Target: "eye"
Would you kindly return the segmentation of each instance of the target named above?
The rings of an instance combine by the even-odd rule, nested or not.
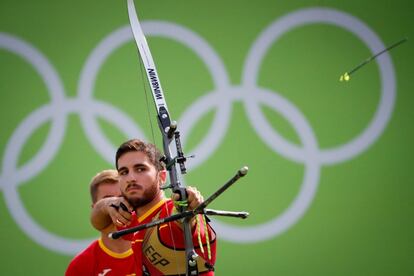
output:
[[[127,174],[127,170],[122,170],[117,173],[121,176],[123,176]]]
[[[141,167],[136,167],[135,170],[137,172],[143,172],[147,169],[145,167],[139,166]]]

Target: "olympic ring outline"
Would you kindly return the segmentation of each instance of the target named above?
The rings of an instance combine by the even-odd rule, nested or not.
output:
[[[230,86],[224,66],[209,45],[201,38],[187,29],[171,23],[152,22],[144,23],[143,28],[150,35],[161,35],[168,36],[181,42],[196,52],[207,65],[218,88],[215,92],[209,93],[202,97],[182,115],[183,129],[188,129],[195,123],[190,120],[198,116],[188,116],[188,113],[197,111],[193,106],[204,106],[201,110],[205,110],[213,104],[218,95],[227,97],[218,111],[212,124],[215,131],[210,131],[195,151],[202,160],[192,164],[195,168],[209,155],[202,153],[202,145],[208,143],[210,151],[213,145],[218,146],[218,137],[223,138],[231,109],[231,100],[243,100],[250,117],[253,112],[262,122],[253,124],[254,128],[270,147],[277,150],[283,145],[287,150],[277,151],[285,157],[292,160],[305,163],[306,170],[303,184],[298,196],[286,211],[272,222],[256,227],[250,227],[239,229],[217,222],[215,224],[223,238],[237,242],[252,242],[272,237],[286,230],[299,220],[310,204],[317,189],[320,165],[342,162],[360,153],[376,140],[384,129],[391,115],[395,97],[395,83],[394,70],[388,53],[378,60],[383,88],[380,107],[368,129],[359,137],[338,150],[329,149],[319,151],[315,137],[305,117],[291,104],[277,93],[254,87],[255,83],[249,76],[257,76],[249,72],[259,64],[256,51],[263,54],[269,45],[277,39],[277,35],[289,31],[288,27],[315,22],[332,24],[346,29],[346,24],[350,24],[353,31],[363,30],[362,34],[356,33],[374,52],[385,47],[378,37],[363,23],[356,18],[342,12],[330,9],[310,8],[290,13],[279,19],[265,29],[253,45],[246,60],[241,87]],[[112,162],[113,146],[103,136],[98,127],[92,119],[92,114],[97,113],[101,116],[105,116],[105,111],[99,114],[99,110],[108,109],[114,117],[106,116],[106,120],[118,123],[127,122],[120,128],[131,136],[143,136],[141,131],[121,112],[102,102],[93,102],[92,97],[94,78],[92,72],[98,69],[99,59],[107,57],[111,52],[105,52],[104,44],[114,38],[126,42],[133,37],[123,27],[114,32],[105,39],[93,50],[82,71],[78,89],[79,100],[67,101],[67,107],[63,101],[63,89],[53,67],[47,61],[40,52],[15,38],[0,34],[0,49],[5,41],[14,41],[14,46],[19,45],[32,55],[25,56],[24,52],[18,52],[38,69],[37,64],[34,60],[40,60],[49,73],[43,76],[50,92],[57,90],[61,96],[52,95],[52,103],[35,110],[16,130],[11,137],[21,141],[16,144],[14,139],[9,140],[3,162],[3,174],[0,179],[5,193],[6,202],[9,207],[19,200],[16,190],[10,192],[10,187],[16,187],[24,178],[17,172],[17,177],[13,176],[10,166],[16,166],[18,154],[13,158],[10,148],[19,153],[21,149],[24,126],[31,126],[30,134],[37,122],[41,123],[48,118],[48,113],[52,109],[61,111],[49,113],[59,114],[61,122],[52,124],[52,129],[57,128],[58,134],[49,134],[45,144],[52,138],[60,141],[64,135],[64,129],[58,126],[66,126],[65,114],[78,111],[81,115],[83,125],[89,139],[96,133],[99,133],[95,149],[99,153],[108,161]],[[298,133],[303,145],[301,149],[285,140],[268,125],[257,106],[259,99],[269,105],[282,109],[282,113]],[[29,229],[38,228],[42,230],[26,213],[22,208],[16,208],[18,212],[12,215],[25,232],[39,243],[50,249],[64,253],[73,254],[85,247],[89,240],[63,242],[59,237],[43,233],[35,237],[27,232],[21,220],[34,222]],[[43,146],[39,153],[20,170],[28,173],[27,180],[41,170],[41,160],[46,160],[43,167],[48,164],[56,152],[45,151]],[[276,146],[272,145],[272,139],[264,138],[257,126],[261,127],[277,141]],[[250,95],[240,92],[244,86],[247,91],[254,91],[258,95]],[[45,245],[44,240],[51,240],[60,246]],[[48,82],[49,76],[54,76],[53,85]],[[4,179],[12,180],[10,185],[6,185]],[[207,105],[200,104],[204,101],[213,101]],[[229,96],[223,91],[234,91]],[[10,48],[9,52],[20,48]],[[302,207],[294,209],[299,203]],[[222,133],[217,136],[217,129]],[[365,42],[364,35],[369,37]],[[225,125],[216,126],[219,122]],[[318,18],[326,15],[325,19]],[[214,72],[221,72],[217,76]],[[294,120],[288,117],[293,115]],[[248,234],[254,231],[254,235]],[[358,146],[361,151],[357,152]],[[192,43],[196,44],[195,49]]]
[[[355,17],[332,9],[324,8],[310,8],[294,12],[283,17],[266,28],[255,42],[251,49],[244,67],[246,70],[243,74],[242,81],[246,81],[245,85],[249,86],[255,83],[255,79],[257,79],[258,65],[269,46],[276,41],[278,37],[289,29],[289,28],[311,23],[325,23],[334,25],[346,29],[348,24],[350,26],[349,30],[365,43],[373,53],[377,52],[385,48],[385,46],[374,32],[365,24]],[[389,53],[385,53],[387,54],[380,57],[375,61],[379,64],[381,84],[382,87],[379,108],[367,129],[359,136],[343,146],[336,149],[322,149],[321,153],[319,157],[321,164],[334,164],[348,160],[357,155],[368,147],[381,135],[391,116],[396,96],[395,71],[393,67]],[[293,160],[302,161],[297,146],[287,141],[283,141],[283,137],[275,137],[283,146],[277,148],[277,152],[283,152],[285,157]],[[272,143],[264,137],[262,137],[271,148],[273,148]],[[294,154],[289,154],[283,149],[286,148],[291,152],[297,152]],[[323,14],[327,19],[319,19],[318,17]]]
[[[130,136],[143,137],[142,133],[129,118],[109,105],[99,101],[92,102],[87,99],[74,100],[70,99],[63,100],[64,90],[56,71],[43,54],[23,41],[13,36],[0,33],[0,48],[4,48],[26,59],[40,74],[49,90],[52,102],[41,107],[32,112],[15,130],[6,146],[5,158],[3,160],[1,183],[5,196],[5,201],[12,216],[23,231],[37,243],[51,250],[71,255],[75,254],[88,245],[93,239],[83,239],[79,240],[63,238],[49,232],[33,220],[26,211],[15,188],[20,184],[36,175],[49,164],[58,151],[58,147],[63,140],[66,124],[66,115],[72,112],[79,112],[82,118],[87,117],[83,122],[84,129],[93,130],[95,126],[89,124],[87,116],[92,112],[98,115],[117,126]],[[52,126],[46,141],[38,154],[19,170],[17,166],[19,156],[24,145],[23,141],[27,140],[38,126],[43,125],[48,119],[52,119]],[[113,151],[107,150],[100,153],[107,161],[112,162],[115,150],[113,146]],[[45,150],[47,144],[48,150]],[[56,116],[56,120],[52,115]]]
[[[352,32],[365,42],[373,53],[377,52],[385,47],[376,34],[360,20],[348,14],[327,8],[309,8],[290,13],[275,21],[259,35],[248,54],[244,68],[241,87],[246,87],[246,92],[240,93],[233,92],[230,96],[223,92],[216,92],[215,98],[227,103],[226,97],[236,97],[244,102],[252,126],[266,144],[275,151],[292,161],[305,163],[306,167],[313,168],[305,173],[301,190],[296,198],[282,214],[269,222],[249,227],[234,227],[214,219],[214,226],[221,236],[228,240],[240,243],[248,243],[270,238],[283,232],[299,220],[309,206],[315,194],[319,178],[319,171],[310,164],[330,165],[345,161],[364,151],[381,135],[391,116],[396,94],[395,74],[389,54],[378,60],[382,85],[380,106],[369,126],[361,135],[338,149],[325,149],[319,150],[313,133],[308,123],[302,114],[294,114],[299,112],[282,97],[276,101],[285,101],[284,107],[290,107],[290,111],[283,114],[290,123],[302,125],[294,128],[300,137],[304,148],[299,148],[294,144],[286,140],[273,129],[266,120],[258,107],[258,101],[263,95],[258,91],[256,82],[258,71],[258,66],[269,47],[276,41],[279,36],[296,27],[311,23],[325,23],[335,25]],[[192,115],[187,112],[182,115],[183,133],[183,144],[185,144],[186,133],[190,133],[185,126],[193,126],[199,117],[193,113],[210,107],[211,102],[204,103],[203,99],[211,99],[212,95],[207,94],[192,106]],[[197,147],[194,151],[198,157],[197,166],[215,151],[216,141],[210,141],[208,135],[201,144],[210,146]],[[246,96],[250,90],[260,94],[253,96]],[[222,117],[213,121],[229,123]],[[297,118],[293,121],[287,118],[286,113]],[[262,103],[269,104],[270,94],[268,99],[263,99]],[[304,145],[304,140],[312,141],[308,146]],[[299,129],[305,129],[306,134],[300,133]],[[326,18],[320,18],[323,14]]]

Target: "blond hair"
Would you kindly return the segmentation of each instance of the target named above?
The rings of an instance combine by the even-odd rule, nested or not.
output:
[[[96,203],[97,199],[97,192],[100,185],[105,184],[114,184],[118,183],[118,172],[115,170],[110,169],[108,170],[104,170],[95,175],[92,179],[90,185],[90,193],[92,201],[92,203]]]

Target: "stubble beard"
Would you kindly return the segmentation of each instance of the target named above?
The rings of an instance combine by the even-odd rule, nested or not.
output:
[[[149,203],[154,199],[158,192],[158,188],[156,185],[152,185],[152,186],[145,190],[143,195],[140,197],[130,197],[123,192],[122,191],[122,195],[128,202],[133,208],[135,210],[140,207],[147,205]]]

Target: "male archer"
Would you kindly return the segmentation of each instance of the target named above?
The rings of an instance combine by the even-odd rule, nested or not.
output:
[[[161,155],[159,150],[152,144],[134,138],[122,144],[116,152],[116,168],[118,172],[121,191],[123,197],[112,197],[103,199],[96,203],[92,211],[91,218],[92,225],[98,230],[105,229],[109,224],[114,224],[119,228],[131,227],[158,219],[167,217],[176,212],[173,200],[166,199],[161,187],[166,182],[167,174],[164,164],[160,161]],[[180,222],[176,221],[166,223],[137,232],[124,238],[131,240],[137,269],[136,275],[185,275],[186,271],[185,246],[182,226]],[[216,256],[216,237],[215,233],[208,223],[204,223],[200,214],[199,218],[195,217],[191,220],[193,244],[196,252],[199,256],[197,260],[198,272],[202,275],[214,275],[213,268]],[[187,202],[189,211],[194,209],[204,200],[199,191],[191,186],[186,189],[188,195]],[[172,199],[177,200],[179,195],[174,194]]]
[[[124,275],[133,275],[136,270],[134,258],[130,243],[125,240],[112,240],[107,236],[111,232],[116,231],[116,227],[111,223],[104,228],[100,229],[101,234],[100,238],[91,243],[88,247],[74,257],[68,266],[64,276],[73,276]],[[118,178],[118,172],[115,170],[103,170],[93,177],[90,184],[90,193],[92,201],[92,208],[101,198],[114,197],[119,197],[121,196]]]

